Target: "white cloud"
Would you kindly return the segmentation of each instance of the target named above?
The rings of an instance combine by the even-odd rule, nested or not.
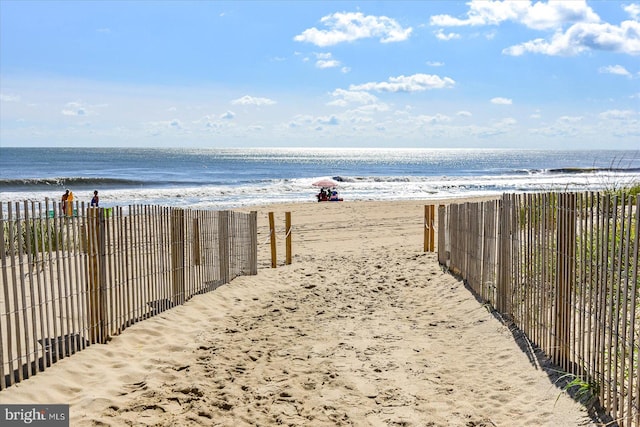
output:
[[[181,121],[177,119],[174,119],[169,121],[153,121],[144,123],[146,130],[147,134],[155,137],[159,136],[163,134],[165,130],[185,130]]]
[[[443,29],[439,29],[433,33],[435,34],[435,35],[438,40],[447,41],[455,39],[460,39],[461,35],[457,33],[451,33],[445,34]]]
[[[276,104],[276,101],[266,98],[257,97],[253,97],[248,95],[242,97],[231,101],[232,104],[237,105],[254,105],[258,106],[267,105],[271,105]]]
[[[427,60],[426,65],[434,67],[438,67],[446,65],[443,63],[445,62],[433,61],[428,61]]]
[[[516,125],[517,125],[518,121],[514,118],[505,118],[495,123],[493,125],[501,128],[512,127]]]
[[[624,10],[628,13],[631,18],[635,20],[639,20],[640,18],[640,4],[628,4],[630,5],[623,6],[623,11]]]
[[[502,51],[503,54],[514,56],[521,56],[528,52],[544,54],[553,56],[558,55],[565,56],[576,55],[586,50],[585,47],[577,45],[572,45],[565,40],[561,41],[559,37],[557,41],[550,43],[546,39],[540,38],[507,48]],[[558,36],[562,36],[562,34],[556,34]]]
[[[64,109],[62,110],[62,114],[68,116],[86,116],[88,113],[86,109],[81,103],[75,102],[70,102],[66,104]]]
[[[550,1],[547,3],[537,2],[530,6],[526,12],[521,18],[521,22],[530,28],[539,30],[559,28],[566,23],[595,23],[600,22],[599,16],[587,5],[586,1]]]
[[[563,123],[567,124],[572,123],[578,123],[582,121],[584,117],[580,116],[562,116],[557,119],[558,123]]]
[[[473,0],[469,3],[469,8],[466,19],[461,19],[446,15],[436,15],[431,17],[430,21],[431,25],[444,27],[455,26],[474,26],[497,25],[505,21],[512,21],[521,23],[530,28],[540,30],[561,28],[563,24],[575,22],[599,22],[601,18],[583,1],[555,1],[546,3],[526,1],[495,1]]]
[[[462,110],[458,112],[457,111],[456,115],[462,117],[472,117],[472,113],[468,111]]]
[[[340,61],[333,59],[332,54],[330,53],[317,53],[316,56],[317,60],[315,66],[322,69],[327,68],[333,68],[338,67],[342,64]]]
[[[320,30],[314,27],[303,31],[302,33],[294,37],[294,41],[307,42],[324,47],[366,38],[377,38],[383,43],[404,41],[408,39],[412,31],[411,27],[407,28],[403,28],[398,22],[390,18],[383,16],[378,17],[369,15],[367,17],[360,12],[340,12],[322,17],[320,22],[328,28],[328,30]]]
[[[334,68],[340,66],[340,62],[336,60],[320,60],[316,62],[316,67],[319,68],[323,69],[328,68]]]
[[[512,105],[512,100],[507,98],[500,97],[496,97],[491,99],[491,103],[499,105]]]
[[[420,115],[415,118],[420,122],[427,124],[434,124],[447,123],[452,121],[451,117],[439,113],[433,116],[425,115]]]
[[[341,125],[342,121],[337,115],[323,116],[301,115],[296,115],[293,120],[289,121],[285,126],[289,129],[309,129],[322,130],[326,126],[336,126]]]
[[[484,34],[484,38],[488,40],[492,40],[496,38],[497,34],[497,31],[493,30],[491,31],[489,31]]]
[[[232,111],[228,111],[220,115],[220,118],[223,119],[230,120],[234,118],[235,117],[235,113],[231,112]]]
[[[374,113],[383,112],[387,112],[392,109],[385,103],[379,102],[377,103],[369,104],[357,107],[349,111],[349,113],[370,115]]]
[[[370,91],[372,90],[382,92],[413,92],[434,89],[440,89],[454,87],[455,81],[448,77],[442,78],[436,75],[420,74],[415,74],[410,76],[406,76],[402,75],[397,77],[391,77],[385,82],[371,82],[358,85],[351,85],[349,89],[352,91]]]
[[[329,117],[321,117],[317,118],[317,122],[322,125],[333,125],[331,126],[337,125],[340,123],[339,119],[334,115],[333,115]]]
[[[469,9],[465,18],[458,18],[447,15],[435,15],[430,19],[431,26],[447,27],[498,25],[506,21],[516,22],[534,30],[554,32],[549,39],[542,37],[514,45],[503,50],[506,55],[519,56],[528,52],[556,56],[573,56],[591,50],[601,50],[636,55],[640,54],[640,22],[636,19],[640,14],[640,6],[635,4],[625,6],[624,10],[634,19],[622,22],[618,25],[602,22],[601,19],[585,1],[550,1],[546,2],[516,1],[495,1],[473,0],[469,3]],[[446,41],[447,36],[441,30],[435,35]]]
[[[626,120],[634,118],[639,115],[636,111],[630,110],[610,110],[600,113],[599,116],[600,118],[610,120]]]
[[[292,129],[306,129],[311,128],[317,124],[317,120],[314,116],[298,114],[291,120],[287,124],[287,128]]]
[[[327,105],[338,106],[344,107],[344,106],[356,104],[359,105],[363,105],[372,104],[378,102],[378,98],[375,96],[365,91],[346,90],[342,89],[336,89],[330,95],[337,99],[328,103]]]
[[[608,66],[599,68],[599,72],[601,73],[610,74],[620,75],[628,77],[632,77],[632,74],[624,67],[620,65],[615,65],[611,66]]]
[[[601,24],[586,23],[573,25],[565,32],[557,31],[550,40],[540,38],[504,49],[503,53],[508,55],[519,56],[527,52],[537,53],[555,56],[573,56],[589,50],[601,50],[636,55],[640,55],[640,22],[634,21],[624,21],[618,26],[605,23]]]

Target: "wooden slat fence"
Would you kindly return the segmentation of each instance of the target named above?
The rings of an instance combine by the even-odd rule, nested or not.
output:
[[[546,193],[542,194],[504,194],[500,200],[448,205],[439,209],[438,259],[454,273],[460,275],[475,293],[523,331],[532,342],[543,350],[563,372],[575,379],[575,386],[580,387],[578,395],[587,405],[599,398],[600,403],[621,426],[640,426],[640,280],[638,276],[640,197],[615,196],[597,193]]]
[[[257,275],[257,214],[226,211],[204,211],[153,206],[137,206],[92,209],[76,202],[72,216],[62,215],[59,204],[41,203],[31,202],[0,204],[0,228],[3,234],[0,244],[0,389],[6,388],[47,368],[57,361],[96,343],[104,343],[131,325],[189,300],[192,296],[210,291],[240,275]]]

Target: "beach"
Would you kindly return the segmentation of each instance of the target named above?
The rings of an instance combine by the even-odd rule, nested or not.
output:
[[[258,275],[235,278],[231,283],[131,327],[105,345],[93,345],[28,380],[0,392],[0,403],[70,404],[71,426],[299,425],[316,426],[576,426],[595,425],[582,405],[575,402],[554,383],[554,374],[531,352],[523,351],[514,331],[473,296],[460,280],[441,269],[435,253],[423,253],[423,228],[424,200],[388,202],[286,203],[245,208],[258,211]],[[284,265],[285,212],[292,212],[293,264]],[[278,266],[271,269],[268,212],[275,213]],[[452,202],[438,199],[435,204]]]

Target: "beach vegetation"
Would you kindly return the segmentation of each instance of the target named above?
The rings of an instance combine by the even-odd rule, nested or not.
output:
[[[490,301],[486,300],[482,305],[482,307],[486,309],[489,314],[490,312],[490,314],[495,312],[495,308],[493,306]]]
[[[530,198],[531,203],[525,203],[521,205],[519,212],[519,225],[523,228],[528,227],[532,228],[539,227],[547,220],[549,227],[555,227],[556,219],[556,214],[558,203],[558,193],[544,193],[542,194],[533,194]]]
[[[5,222],[3,226],[3,234],[5,254],[16,253],[30,254],[34,256],[38,253],[46,253],[62,249],[62,246],[64,241],[63,230],[55,226],[53,222],[46,219],[34,219],[11,222]]]
[[[625,194],[629,196],[634,197],[640,194],[640,176],[634,174],[623,179],[619,174],[612,177],[605,175],[604,176],[598,175],[599,182],[598,187],[602,189],[601,191],[606,194],[621,196]],[[608,169],[611,171],[631,171],[633,165],[637,160],[638,151],[632,158],[624,158],[626,157],[613,158],[610,163]]]
[[[570,373],[564,373],[556,380],[556,384],[562,386],[562,391],[556,399],[556,403],[561,396],[562,392],[566,393],[589,409],[590,409],[596,404],[600,390],[599,384],[595,380],[582,375],[578,375]]]
[[[54,227],[52,222],[41,219],[30,220],[30,224],[23,229],[24,236],[23,241],[25,245],[25,250],[29,249],[27,246],[31,246],[31,253],[34,254],[37,252],[48,252],[62,249],[63,233],[61,229]],[[27,237],[30,243],[27,245]]]
[[[576,258],[578,263],[583,263],[577,271],[583,271],[585,277],[598,277],[598,271],[609,272],[609,274],[617,274],[620,279],[633,277],[634,265],[634,258],[630,256],[619,256],[632,252],[631,246],[636,239],[638,231],[635,221],[629,221],[629,216],[633,214],[634,207],[629,207],[629,201],[633,202],[630,195],[622,192],[620,196],[615,196],[612,203],[607,206],[602,206],[600,214],[604,217],[602,221],[593,221],[593,232],[578,233],[576,245],[579,252]],[[640,290],[640,277],[639,275],[635,286]],[[620,290],[614,287],[610,291],[615,292]],[[612,283],[618,283],[614,279]]]
[[[624,187],[607,189],[606,192],[612,196],[616,196],[621,199],[628,197],[634,198],[640,195],[640,180],[625,186]]]

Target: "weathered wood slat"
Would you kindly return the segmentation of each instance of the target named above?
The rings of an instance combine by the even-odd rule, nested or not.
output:
[[[13,384],[13,363],[12,346],[13,330],[10,313],[11,313],[9,301],[9,279],[8,270],[9,268],[8,261],[10,253],[8,247],[5,247],[5,240],[3,237],[0,241],[0,264],[2,268],[3,293],[4,311],[4,318],[0,318],[0,359],[3,363],[0,363],[0,391],[8,386]],[[12,226],[10,221],[5,220],[4,212],[0,209],[0,229],[4,230]],[[8,384],[5,383],[5,379],[8,374],[9,380]],[[3,330],[7,331],[3,333]]]
[[[14,314],[14,319],[16,330],[16,343],[18,380],[21,381],[25,378],[23,369],[22,368],[25,364],[28,352],[23,347],[23,333],[25,333],[25,325],[21,321],[20,315],[22,311],[20,301],[21,290],[24,289],[22,269],[21,230],[21,222],[17,222],[15,231],[14,233],[11,226],[10,237],[11,254],[14,260],[17,258],[17,268],[15,261],[12,266],[13,284],[13,300],[14,304],[12,310]],[[19,204],[17,202],[15,207],[16,217],[20,216]],[[18,245],[14,244],[14,239],[17,239]],[[11,217],[11,210],[9,214]]]

